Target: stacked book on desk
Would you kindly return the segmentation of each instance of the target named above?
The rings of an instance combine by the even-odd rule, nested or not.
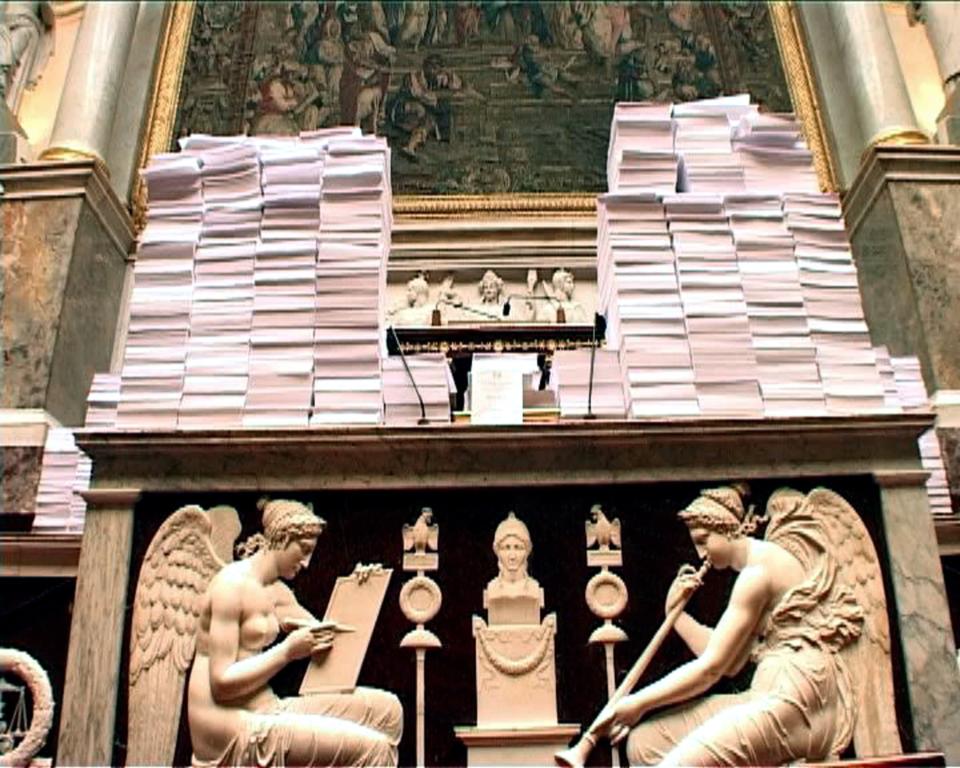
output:
[[[324,164],[320,228],[315,274],[316,301],[315,306],[313,402],[310,424],[379,424],[382,419],[383,399],[381,361],[386,355],[383,333],[384,301],[392,219],[388,149],[385,140],[372,137],[344,137],[329,144]]]
[[[451,420],[451,396],[456,394],[456,388],[446,356],[442,353],[405,356],[406,366],[398,355],[384,359],[382,364],[383,386],[384,422],[387,426],[410,426],[419,424],[424,417],[427,423],[448,424]],[[420,406],[421,399],[423,404],[423,413]],[[411,376],[416,385],[416,390],[411,380]]]
[[[120,396],[121,378],[119,374],[103,373],[95,373],[93,378],[87,400],[87,407],[84,426],[88,429],[112,429],[116,428],[118,402]]]
[[[33,533],[82,533],[86,504],[79,494],[89,489],[92,466],[89,457],[77,448],[71,428],[52,427],[47,434],[37,490]]]
[[[555,351],[550,372],[550,388],[555,392],[561,418],[581,418],[590,413],[599,418],[622,419],[625,415],[624,392],[617,350],[596,349],[591,369],[591,348]]]

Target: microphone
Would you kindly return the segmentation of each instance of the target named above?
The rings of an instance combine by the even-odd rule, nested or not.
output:
[[[546,296],[511,294],[507,298],[503,306],[503,317],[509,316],[511,309],[511,300],[515,299],[527,301],[536,301],[547,302],[556,307],[556,322],[559,324],[566,324],[565,312],[561,303],[556,299],[552,297]]]
[[[387,346],[391,349],[396,349],[402,362],[403,366],[412,385],[416,396],[418,400],[421,416],[417,423],[421,426],[429,424],[425,414],[425,407],[416,382],[409,367],[402,349],[399,339],[393,326],[391,325],[387,327],[388,340],[391,336],[396,347]]]
[[[597,340],[598,336],[605,334],[606,326],[605,318],[600,313],[595,313],[592,334],[588,387],[587,412],[583,418],[590,420],[596,419],[596,415],[592,411],[592,396],[594,379],[595,361],[595,354],[597,347]]]
[[[441,326],[442,320],[440,309],[441,305],[446,305],[458,309],[469,312],[481,317],[499,321],[501,317],[492,313],[488,313],[465,304],[461,301],[452,301],[441,298],[436,303],[431,314],[431,326]]]

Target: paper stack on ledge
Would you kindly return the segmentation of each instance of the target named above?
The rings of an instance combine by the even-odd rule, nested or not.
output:
[[[116,427],[118,401],[120,397],[121,376],[117,374],[103,373],[96,373],[93,378],[87,400],[87,407],[84,426],[89,429],[112,429]]]
[[[419,401],[410,379],[412,375],[423,402],[427,423],[447,424],[451,422],[451,395],[456,395],[456,387],[446,356],[440,353],[434,354],[407,355],[406,360],[410,373],[408,374],[399,355],[383,359],[383,383],[384,423],[389,426],[408,426],[418,424],[421,417]]]
[[[386,265],[389,254],[391,219],[389,152],[385,140],[372,137],[350,137],[330,142],[324,165],[320,228],[315,276],[316,291],[314,348],[313,410],[310,424],[379,424],[382,419],[383,398],[380,360],[386,356],[383,329]]]
[[[588,397],[590,401],[590,410],[597,418],[622,419],[625,414],[624,390],[617,350],[597,349],[594,356],[591,394],[591,349],[585,348],[568,350],[559,350],[554,354],[550,374],[550,388],[556,392],[556,398],[559,405],[561,418],[581,418],[588,413]]]
[[[86,503],[78,494],[89,489],[92,466],[89,457],[77,448],[71,429],[58,427],[49,429],[46,439],[36,499],[35,515],[32,531],[38,533],[80,533],[83,529]]]
[[[382,403],[380,360],[386,354],[381,330],[391,219],[389,151],[383,139],[362,136],[357,128],[343,127],[286,138],[191,136],[181,140],[182,153],[156,156],[144,173],[148,189],[147,220],[135,268],[128,339],[121,375],[116,425],[122,429],[285,427],[319,424],[381,423]]]
[[[630,416],[645,418],[707,415],[720,417],[805,416],[888,411],[896,407],[885,400],[884,388],[863,315],[854,267],[837,197],[819,193],[811,156],[794,116],[761,114],[745,95],[674,105],[618,104],[614,113],[608,159],[609,193],[600,197],[598,208],[598,297],[608,321],[607,347],[618,349]],[[677,194],[652,183],[637,188],[621,181],[644,177],[643,160],[649,160],[652,179],[660,170],[652,151],[674,151],[680,160]]]

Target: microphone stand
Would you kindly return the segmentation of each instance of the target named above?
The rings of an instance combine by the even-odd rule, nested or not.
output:
[[[596,415],[592,411],[592,396],[594,380],[595,360],[595,356],[597,345],[598,327],[605,324],[603,316],[596,312],[593,325],[589,373],[587,408],[587,412],[584,418],[588,420],[596,419]]]
[[[420,426],[427,425],[428,421],[426,417],[424,403],[411,370],[407,362],[401,346],[400,341],[393,326],[391,325],[387,327],[387,335],[391,335],[396,345],[397,350],[403,366],[412,385],[416,396],[418,400],[421,416],[417,423]]]

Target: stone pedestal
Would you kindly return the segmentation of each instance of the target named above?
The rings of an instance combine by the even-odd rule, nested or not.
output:
[[[128,252],[133,240],[132,222],[94,161],[60,163],[37,163],[0,167],[0,208],[4,234],[0,248],[4,281],[2,308],[3,346],[3,375],[0,393],[0,448],[3,452],[3,514],[33,512],[44,439],[48,425],[80,426],[83,422],[88,389],[94,372],[109,370],[123,294]]]
[[[874,343],[886,345],[892,355],[916,355],[920,361],[927,390],[934,394],[934,402],[960,402],[960,300],[960,196],[960,147],[924,146],[881,146],[870,150],[843,204],[858,272],[865,313]],[[950,483],[955,511],[960,510],[960,422],[938,417],[938,433]]]
[[[468,755],[467,766],[545,766],[554,764],[554,754],[566,749],[573,738],[579,734],[579,726],[562,724],[541,727],[507,728],[455,728],[456,735],[466,745]]]

